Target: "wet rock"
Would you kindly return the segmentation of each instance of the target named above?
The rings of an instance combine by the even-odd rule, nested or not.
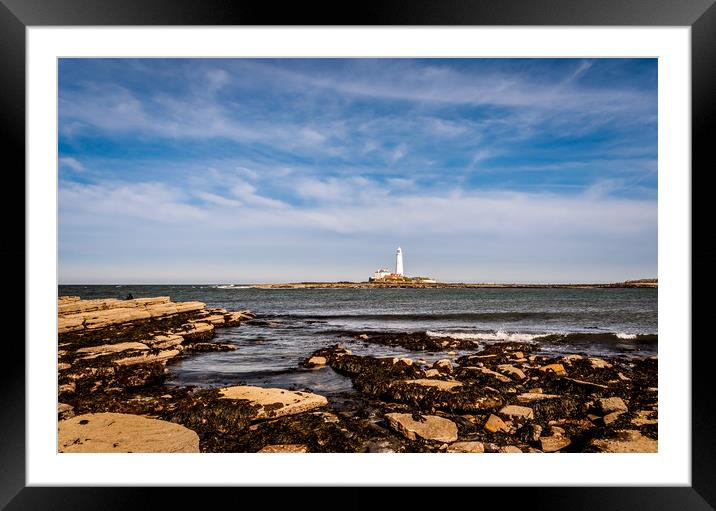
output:
[[[442,359],[437,361],[433,364],[433,368],[442,373],[451,374],[453,371],[453,366],[452,362],[448,359]]]
[[[308,452],[308,446],[301,444],[279,444],[275,445],[268,445],[257,452],[261,453],[304,453]]]
[[[525,373],[521,370],[511,365],[507,364],[497,365],[499,371],[504,374],[506,374],[518,380],[522,380],[526,378]]]
[[[401,413],[390,413],[385,415],[390,427],[403,435],[410,440],[416,440],[417,437],[427,440],[442,442],[453,442],[457,440],[458,436],[457,426],[454,422],[434,415],[419,416],[417,421],[413,414]]]
[[[326,357],[320,356],[313,356],[308,359],[304,365],[309,368],[316,367],[321,367],[326,365],[328,361]]]
[[[507,418],[511,420],[524,421],[534,419],[534,414],[532,408],[516,405],[509,405],[502,408],[498,413],[502,416]]]
[[[502,419],[495,415],[491,414],[485,424],[484,429],[492,433],[503,432],[509,432],[510,428]]]
[[[247,401],[251,406],[256,407],[256,419],[279,417],[303,412],[326,405],[328,400],[323,396],[305,392],[295,392],[278,388],[266,388],[250,386],[235,386],[219,389],[221,399]]]
[[[544,452],[548,453],[555,452],[559,451],[565,448],[571,444],[571,440],[567,437],[560,435],[558,436],[542,436],[539,440],[540,445],[540,449]]]
[[[71,364],[65,363],[58,363],[58,371],[62,371],[67,370],[71,368]]]
[[[624,412],[628,411],[628,407],[620,397],[611,397],[607,398],[602,398],[597,400],[596,405],[597,409],[604,415],[609,414],[613,412]]]
[[[620,415],[625,412],[620,411],[616,411],[605,415],[602,419],[602,421],[604,425],[609,425],[615,422],[616,422]]]
[[[431,369],[433,368],[425,370],[425,374],[424,372],[426,378],[431,378],[439,376],[442,373],[436,369]]]
[[[562,357],[563,362],[568,363],[566,364],[571,365],[573,361],[579,360],[583,360],[581,359],[585,358],[578,354],[570,354]]]
[[[460,442],[455,442],[449,445],[447,449],[448,453],[485,453],[485,447],[483,443],[478,441],[462,441]]]
[[[461,387],[463,383],[456,381],[435,380],[429,379],[417,379],[415,380],[403,380],[397,383],[413,385],[417,385],[427,387],[431,387],[446,391],[450,391],[457,388]]]
[[[466,367],[461,367],[458,376],[460,378],[470,378],[470,373],[480,373],[491,377],[502,383],[510,383],[512,380],[508,377],[495,371],[482,367],[468,366],[464,366]]]
[[[607,368],[611,368],[612,366],[611,364],[604,360],[599,358],[589,358],[588,360],[592,368],[598,369]]]
[[[631,453],[643,453],[658,452],[658,443],[657,441],[643,435],[639,431],[633,430],[622,430],[616,432],[616,436],[610,438],[598,439],[592,440],[588,446],[587,452]]]
[[[67,420],[60,421],[58,425],[58,452],[96,452],[100,453],[119,452],[152,452],[161,453],[184,452],[199,452],[199,438],[196,433],[180,425],[164,421],[135,415],[111,413],[79,415]]]
[[[516,398],[518,402],[523,404],[527,404],[546,399],[552,399],[561,397],[560,395],[529,392],[520,394]]]
[[[539,440],[543,431],[543,427],[541,425],[532,423],[528,423],[518,429],[517,433],[517,437],[523,442],[530,443],[537,443]]]
[[[566,376],[567,373],[563,365],[558,363],[553,363],[540,367],[539,370],[543,372],[550,372],[554,373],[559,376]]]
[[[475,341],[445,337],[434,337],[429,335],[425,332],[413,332],[411,333],[384,333],[367,335],[367,338],[361,338],[370,343],[392,346],[399,346],[403,348],[415,351],[445,351],[449,349],[474,349],[479,345]]]
[[[499,452],[504,453],[522,453],[523,451],[517,447],[512,445],[507,445],[509,446],[501,446]]]

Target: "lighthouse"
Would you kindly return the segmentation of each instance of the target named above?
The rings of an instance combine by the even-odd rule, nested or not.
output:
[[[404,275],[403,266],[403,260],[402,251],[400,247],[398,247],[396,253],[396,269],[395,273],[402,276]]]

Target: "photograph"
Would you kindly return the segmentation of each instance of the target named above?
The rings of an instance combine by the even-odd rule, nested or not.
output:
[[[658,308],[659,58],[273,58],[57,58],[57,67],[57,453],[394,453],[469,454],[659,453]]]

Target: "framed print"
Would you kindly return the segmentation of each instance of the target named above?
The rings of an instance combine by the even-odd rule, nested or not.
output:
[[[353,18],[292,8],[278,12],[249,5],[136,3],[2,2],[4,141],[23,173],[26,202],[25,346],[7,342],[8,369],[4,373],[1,501],[8,509],[93,507],[98,500],[123,507],[134,498],[165,505],[165,492],[124,486],[348,486],[355,506],[368,505],[367,486],[465,486],[501,495],[509,485],[515,506],[535,497],[557,508],[714,508],[714,448],[709,370],[714,348],[693,327],[692,274],[693,169],[711,160],[706,134],[714,119],[716,7],[709,1],[644,3],[524,2],[367,7]]]

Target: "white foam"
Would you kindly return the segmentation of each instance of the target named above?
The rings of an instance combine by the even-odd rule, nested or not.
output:
[[[510,333],[502,330],[494,332],[452,332],[426,331],[427,335],[433,337],[446,337],[463,340],[497,341],[528,342],[543,336],[547,334]]]
[[[637,338],[637,334],[631,334],[619,332],[619,333],[616,334],[616,337],[620,339],[624,339],[628,340],[631,339],[635,339]]]

